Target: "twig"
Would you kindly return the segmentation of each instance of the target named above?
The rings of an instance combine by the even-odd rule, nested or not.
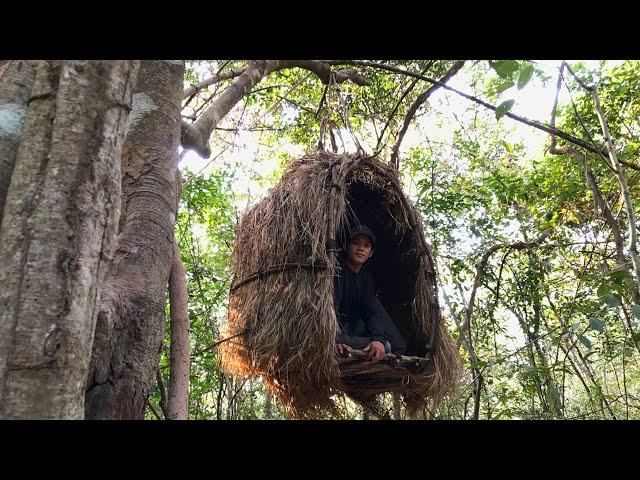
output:
[[[565,154],[578,162],[584,168],[587,186],[590,188],[594,196],[594,201],[600,210],[605,223],[609,226],[614,237],[618,263],[624,265],[626,261],[623,251],[623,242],[619,227],[611,212],[610,208],[599,187],[595,175],[587,163],[586,155],[569,146],[557,147],[556,137],[551,134],[551,143],[549,148],[549,152],[554,155],[558,155]],[[551,126],[555,127],[558,99],[563,77],[563,68],[568,65],[562,61],[559,73],[556,89],[556,93],[550,121]]]
[[[396,170],[399,168],[399,163],[398,159],[400,146],[408,128],[410,123],[418,109],[431,95],[435,91],[439,88],[445,86],[446,82],[450,80],[461,69],[465,62],[464,60],[454,62],[454,64],[440,80],[420,95],[418,97],[414,102],[405,116],[404,122],[392,151],[390,163],[395,166]]]
[[[156,371],[156,378],[159,390],[160,395],[160,399],[159,404],[165,418],[168,418],[167,411],[167,398],[163,380],[162,375],[159,368]]]
[[[163,420],[160,416],[156,409],[154,407],[149,400],[148,398],[147,400],[147,404],[150,409],[154,415],[158,420]]]
[[[419,80],[420,79],[414,78],[411,82],[409,86],[402,94],[396,103],[394,107],[390,113],[380,133],[377,137],[376,150],[379,148],[384,136],[384,134],[394,116],[405,97],[411,92]]]
[[[249,330],[247,329],[246,329],[241,332],[237,334],[233,335],[217,341],[193,353],[192,356],[196,356],[201,354],[216,347],[221,344],[225,342],[233,339],[240,336],[247,334]]]

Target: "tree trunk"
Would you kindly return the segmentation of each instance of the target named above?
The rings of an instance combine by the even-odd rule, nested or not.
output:
[[[186,420],[188,415],[190,360],[189,327],[188,298],[186,283],[186,274],[179,248],[174,238],[174,255],[169,280],[170,308],[170,369],[168,395],[168,419],[177,420]]]
[[[264,419],[272,419],[273,417],[272,409],[273,407],[273,402],[271,392],[267,390],[265,390],[265,396],[264,411],[263,416],[264,414]]]
[[[393,416],[395,420],[402,420],[401,402],[400,394],[398,393],[393,393]]]
[[[4,205],[16,157],[27,107],[27,101],[31,92],[37,61],[27,61],[13,60],[5,62],[0,68],[0,223],[3,216]]]
[[[98,317],[86,395],[86,417],[92,419],[138,419],[142,417],[149,390],[158,366],[165,324],[164,302],[173,255],[173,230],[176,220],[178,147],[180,140],[180,111],[183,86],[184,63],[180,61],[144,61],[141,66],[134,94],[122,160],[122,178],[123,204],[116,253],[104,284]]]
[[[84,390],[102,281],[115,244],[116,230],[120,209],[120,157],[138,62],[132,61],[51,61],[38,64],[25,118],[11,182],[4,207],[4,215],[0,232],[0,418],[30,419],[39,418],[62,419],[82,419],[84,410]]]

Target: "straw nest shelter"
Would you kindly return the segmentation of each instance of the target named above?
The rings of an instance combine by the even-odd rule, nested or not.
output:
[[[239,223],[233,252],[234,278],[232,284],[226,336],[234,337],[222,345],[222,362],[226,370],[237,375],[260,376],[293,417],[318,418],[328,411],[340,415],[336,401],[341,391],[376,413],[376,395],[383,392],[398,392],[411,415],[423,407],[436,404],[456,385],[460,367],[458,353],[443,321],[438,302],[434,261],[424,237],[420,214],[405,196],[394,168],[374,158],[333,154],[318,150],[291,163],[278,183],[265,198],[245,213]],[[333,278],[338,267],[334,256],[344,244],[348,228],[356,224],[366,224],[377,234],[376,250],[367,265],[374,275],[379,298],[409,345],[405,357],[386,355],[383,361],[373,364],[358,356],[339,358],[334,347],[338,327],[333,302]]]

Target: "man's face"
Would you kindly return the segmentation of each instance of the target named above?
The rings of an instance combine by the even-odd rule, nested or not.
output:
[[[366,235],[362,234],[358,234],[348,245],[347,250],[347,254],[350,261],[356,264],[363,265],[372,255],[372,243],[370,238]]]

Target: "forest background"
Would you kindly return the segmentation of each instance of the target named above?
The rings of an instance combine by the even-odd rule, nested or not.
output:
[[[275,184],[288,163],[317,146],[354,154],[359,146],[389,160],[406,118],[412,117],[401,146],[398,166],[407,192],[421,210],[438,266],[441,301],[452,334],[458,341],[466,372],[457,395],[435,410],[423,412],[423,418],[549,419],[638,418],[640,406],[640,310],[629,248],[629,217],[620,183],[609,158],[593,97],[583,86],[596,85],[617,157],[631,165],[622,166],[632,201],[638,198],[639,64],[634,61],[570,61],[559,78],[560,61],[468,61],[446,84],[496,107],[496,111],[441,87],[422,103],[418,97],[431,85],[423,80],[363,66],[361,73],[371,84],[340,83],[329,89],[304,69],[281,70],[266,77],[218,124],[211,138],[211,156],[205,159],[191,151],[182,152],[180,167],[185,181],[176,230],[188,278],[191,355],[189,419],[242,419],[285,418],[284,412],[257,379],[232,378],[221,371],[215,345],[225,320],[232,272],[229,261],[237,219]],[[556,127],[603,150],[597,154],[560,140],[564,147],[552,146],[549,133],[504,115],[508,112],[549,125],[557,98]],[[247,64],[241,61],[187,61],[185,88]],[[158,384],[153,390],[145,418],[163,418],[164,392],[168,379],[169,341],[163,348]],[[451,61],[388,61],[379,63],[440,79],[453,65]],[[231,80],[225,80],[199,91],[182,111],[186,121],[193,121]],[[406,417],[392,395],[384,400],[393,419]],[[344,401],[348,418],[367,418],[354,404]],[[538,241],[534,247],[518,248],[518,242]]]

